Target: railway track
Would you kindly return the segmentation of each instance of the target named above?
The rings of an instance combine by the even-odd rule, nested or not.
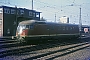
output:
[[[70,41],[72,42],[61,42],[63,43],[57,42],[59,41],[49,43],[41,44],[36,44],[30,45],[26,44],[22,44],[18,42],[17,43],[15,39],[13,42],[10,42],[11,41],[9,40],[1,40],[0,42],[2,41],[6,42],[4,41],[9,41],[9,42],[5,43],[2,42],[0,45],[0,59],[3,60],[7,59],[8,60],[30,60],[34,59],[45,60],[52,60],[58,57],[60,57],[74,52],[88,47],[90,46],[90,43],[86,41],[87,42],[74,41],[76,42]]]

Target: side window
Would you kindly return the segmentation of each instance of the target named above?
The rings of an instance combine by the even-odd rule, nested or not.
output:
[[[54,30],[54,26],[51,26],[50,24],[50,30]]]
[[[72,30],[72,26],[70,29]]]
[[[3,13],[3,9],[1,7],[0,9],[0,13]]]
[[[11,9],[11,14],[15,14],[15,10],[13,9]]]
[[[31,11],[29,11],[29,16],[32,16],[33,15]]]
[[[60,25],[59,30],[62,30],[62,26],[61,27]]]
[[[33,17],[36,17],[35,14],[36,13],[33,13]]]
[[[33,25],[30,25],[30,29],[33,29],[34,28]]]
[[[66,31],[67,30],[70,28],[66,27]]]
[[[76,27],[73,27],[73,31],[75,28]]]
[[[63,30],[65,30],[65,27],[63,27]]]
[[[39,13],[36,13],[36,17],[39,17]]]
[[[21,15],[24,14],[24,10],[20,10],[20,13]]]
[[[10,9],[6,8],[4,8],[4,13],[9,14],[10,14]]]

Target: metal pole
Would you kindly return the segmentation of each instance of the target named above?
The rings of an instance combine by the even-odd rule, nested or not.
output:
[[[32,1],[32,11],[33,9],[33,0]]]
[[[32,20],[33,18],[33,0],[32,1]]]
[[[55,14],[55,23],[56,21],[56,12]]]
[[[79,21],[79,25],[80,35],[81,37],[82,26],[81,15],[81,6],[80,9],[80,14]]]
[[[16,28],[17,26],[17,5],[16,7]]]
[[[17,6],[15,6],[16,10],[16,11],[15,15],[16,13],[15,17],[16,21],[15,32],[14,32],[16,36],[16,31],[18,23],[17,22]]]

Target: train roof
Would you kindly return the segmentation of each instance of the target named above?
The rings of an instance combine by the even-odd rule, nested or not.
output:
[[[19,23],[21,25],[26,25],[31,24],[37,21],[38,20],[26,20]]]
[[[52,24],[50,25],[54,24],[52,25],[56,24],[67,25],[77,25],[75,24],[70,24],[66,23],[68,24],[63,23],[59,23],[49,22],[43,21],[31,20],[27,20],[20,22],[19,25],[29,25],[34,23],[43,24]]]

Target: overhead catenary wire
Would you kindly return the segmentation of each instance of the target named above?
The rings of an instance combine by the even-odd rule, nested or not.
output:
[[[73,4],[75,4],[75,0],[74,0]],[[71,6],[72,5],[67,5],[67,6]],[[49,7],[48,5],[49,8],[53,8],[53,7]],[[73,13],[69,12],[71,13],[67,12],[70,14],[70,13],[73,14]],[[78,18],[79,16],[78,15],[80,14],[77,14]],[[77,5],[75,6],[79,6],[81,5]],[[75,20],[77,18],[76,16]],[[46,4],[45,2],[44,4]],[[63,8],[62,6],[61,8]],[[83,13],[82,15],[84,15]],[[40,1],[40,3],[41,3],[41,2]],[[54,8],[55,8],[56,7],[54,7]],[[79,10],[79,9],[78,8],[78,10]],[[89,11],[89,10],[88,9],[88,11]],[[60,12],[60,11],[59,10],[59,12]],[[79,13],[79,12],[78,11],[78,13]],[[76,13],[74,13],[74,14],[75,14]],[[66,6],[65,6],[65,7],[66,7]]]
[[[76,0],[68,0],[67,3],[70,2],[72,3],[68,5],[64,4],[66,5],[64,5],[62,0],[60,5],[59,5],[46,2],[39,0],[34,0],[34,5],[37,4],[37,7],[33,6],[36,7],[33,9],[41,10],[42,12],[42,13],[47,12],[51,14],[53,14],[54,17],[55,13],[57,14],[57,18],[61,17],[63,15],[68,15],[69,17],[72,16],[72,18],[77,19],[79,19],[76,17],[79,17],[79,6],[81,5],[76,4]],[[83,19],[84,20],[88,18],[89,20],[90,18],[89,19],[90,13],[89,15],[90,10],[89,12],[90,9],[85,7],[86,4],[90,4],[88,3],[82,3],[81,7],[82,9],[82,13],[81,15]],[[10,0],[1,0],[0,3],[3,4],[9,5],[13,6],[11,5],[16,6],[20,6],[20,4],[16,3],[12,3],[12,1]],[[28,0],[24,0],[25,3],[31,3],[32,0],[26,1]],[[73,10],[74,7],[76,10]],[[83,11],[84,8],[85,11]],[[19,0],[21,1],[23,0]],[[73,7],[73,5],[74,5],[74,6]],[[68,9],[68,10],[67,11],[67,9]],[[44,10],[45,11],[43,11],[43,10]],[[77,13],[76,14],[76,12],[77,12]]]

